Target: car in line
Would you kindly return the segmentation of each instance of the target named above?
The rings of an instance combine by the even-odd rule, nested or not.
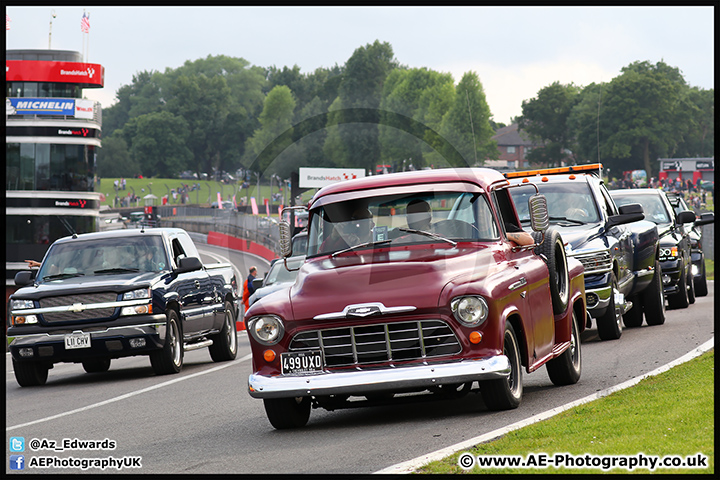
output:
[[[523,374],[545,369],[553,385],[569,385],[578,382],[582,368],[580,335],[587,321],[582,263],[566,256],[561,235],[547,223],[547,205],[542,195],[534,196],[526,207],[534,214],[529,242],[519,246],[509,239],[520,233],[515,205],[508,191],[510,184],[498,171],[486,168],[451,168],[388,174],[344,181],[320,189],[308,204],[308,252],[293,284],[252,304],[244,316],[253,357],[252,370],[247,383],[250,397],[262,399],[270,424],[277,429],[298,428],[307,424],[312,408],[337,409],[418,400],[421,394],[449,399],[465,396],[478,384],[484,409],[497,410],[518,408],[523,395]],[[291,256],[292,224],[284,220],[280,224],[281,258]],[[413,211],[426,205],[433,213]]]
[[[683,226],[687,232],[690,238],[692,266],[691,266],[696,296],[706,296],[708,292],[706,273],[705,258],[702,247],[702,231],[701,226],[714,223],[714,213],[710,212],[705,212],[700,215],[693,224],[684,224]],[[670,192],[666,192],[668,198],[677,215],[683,210],[692,210],[688,205],[681,194]]]
[[[695,222],[695,215],[693,211],[685,210],[676,213],[664,191],[659,189],[651,188],[611,190],[610,194],[617,205],[638,204],[642,205],[646,219],[656,224],[658,229],[660,249],[660,261],[662,272],[663,291],[670,308],[686,308],[695,301],[695,292],[692,269],[690,236],[683,226]]]
[[[254,293],[248,298],[249,305],[253,305],[257,301],[270,294],[279,290],[290,287],[295,281],[300,267],[304,261],[305,255],[282,259],[277,259],[272,263],[268,272],[261,278],[257,278],[252,282],[256,289]]]
[[[532,181],[547,198],[551,224],[560,230],[566,245],[567,255],[581,261],[585,268],[585,287],[589,312],[595,322],[600,340],[613,340],[621,337],[623,324],[627,327],[640,327],[644,319],[648,325],[662,325],[665,320],[665,305],[661,280],[658,238],[658,230],[652,222],[645,221],[642,208],[639,204],[619,206],[614,202],[602,180],[602,163],[504,173],[517,188],[510,190],[517,205],[522,208],[533,193],[533,188],[523,186],[525,182]],[[531,220],[527,208],[519,212],[523,228],[528,228]]]
[[[151,229],[128,229],[72,235],[58,240],[51,245],[38,269],[18,272],[14,283],[21,287],[9,297],[10,314],[7,340],[17,383],[23,387],[45,385],[50,369],[57,363],[81,363],[87,373],[101,373],[108,370],[113,359],[142,355],[149,356],[153,371],[158,375],[179,373],[183,366],[184,352],[207,347],[214,362],[234,360],[237,352],[236,321],[239,310],[238,283],[231,265],[222,263],[204,265],[192,240],[186,231],[176,228]]]

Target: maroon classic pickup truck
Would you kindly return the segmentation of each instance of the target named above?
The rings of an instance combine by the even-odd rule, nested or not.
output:
[[[470,392],[477,383],[485,406],[493,411],[518,407],[523,393],[522,370],[531,373],[546,364],[550,379],[556,386],[577,383],[581,373],[580,335],[587,318],[582,263],[565,255],[563,240],[549,225],[546,200],[541,194],[528,200],[535,244],[518,246],[508,240],[508,231],[518,230],[517,211],[508,190],[513,188],[499,172],[481,167],[398,173],[342,182],[321,189],[309,202],[308,251],[292,253],[289,224],[281,222],[281,256],[308,254],[293,285],[260,299],[244,314],[253,354],[253,372],[247,381],[251,397],[263,399],[269,422],[277,429],[301,427],[308,422],[311,407],[333,409],[418,399],[420,392],[455,398]]]

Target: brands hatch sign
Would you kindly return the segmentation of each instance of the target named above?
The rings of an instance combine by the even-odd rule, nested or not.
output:
[[[365,177],[365,169],[329,168],[311,168],[301,167],[299,170],[299,188],[320,188],[343,181],[352,179]]]
[[[99,87],[104,87],[104,67],[99,64],[75,62],[47,61],[6,60],[6,82],[37,82],[70,83]]]

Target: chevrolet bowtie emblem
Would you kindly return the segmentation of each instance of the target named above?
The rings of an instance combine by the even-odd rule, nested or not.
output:
[[[67,309],[71,312],[78,313],[84,311],[86,307],[81,303],[77,303],[72,305]]]
[[[358,316],[363,317],[371,315],[376,313],[380,313],[380,309],[375,306],[370,307],[360,307],[349,309],[347,313],[350,316]]]

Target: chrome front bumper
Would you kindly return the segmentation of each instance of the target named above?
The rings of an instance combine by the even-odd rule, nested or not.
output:
[[[597,303],[592,303],[589,299],[587,302],[587,309],[595,318],[603,313],[609,304],[612,293],[612,287],[610,286],[599,288],[586,290],[586,299],[589,294],[594,294],[597,298]]]
[[[71,327],[60,333],[48,332],[50,333],[35,333],[16,335],[8,335],[7,339],[9,347],[31,346],[40,343],[63,343],[65,335],[71,333],[89,333],[92,340],[109,339],[131,337],[137,337],[147,335],[154,335],[161,339],[165,339],[165,333],[166,323],[153,322],[139,325],[129,325],[113,327],[108,327],[102,330],[93,330],[75,327]]]
[[[445,384],[458,384],[467,382],[507,378],[510,374],[511,368],[507,356],[501,355],[495,357],[451,363],[390,368],[382,370],[373,370],[338,372],[329,372],[299,376],[263,376],[251,374],[248,380],[248,387],[250,395],[255,398],[275,398],[332,395],[360,395],[381,391],[398,391],[406,389],[425,388]]]

